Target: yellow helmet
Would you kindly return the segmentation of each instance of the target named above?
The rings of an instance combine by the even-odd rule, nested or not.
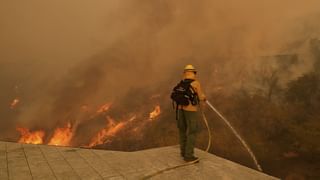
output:
[[[190,65],[186,65],[184,69],[184,72],[197,72],[193,65],[189,64]]]

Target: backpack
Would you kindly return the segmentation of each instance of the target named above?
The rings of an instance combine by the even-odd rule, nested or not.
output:
[[[186,106],[190,104],[190,101],[192,105],[197,105],[198,103],[198,96],[197,94],[191,85],[191,83],[195,80],[189,79],[185,79],[183,80],[182,80],[174,87],[172,92],[171,95],[171,99],[176,103],[177,107],[180,105]]]

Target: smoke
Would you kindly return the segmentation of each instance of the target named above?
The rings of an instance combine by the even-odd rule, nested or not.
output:
[[[0,95],[1,119],[0,138],[11,137],[16,123],[36,129],[43,128],[52,133],[54,127],[63,125],[67,120],[77,124],[83,123],[88,117],[80,111],[82,105],[87,105],[95,107],[107,102],[119,102],[120,113],[134,107],[130,101],[135,101],[134,105],[147,102],[148,96],[160,93],[165,99],[173,86],[181,77],[181,70],[185,64],[194,64],[199,70],[199,77],[207,94],[224,89],[232,91],[250,79],[254,69],[263,65],[268,58],[264,57],[282,54],[298,54],[298,65],[291,68],[293,75],[285,76],[287,80],[312,69],[313,58],[310,54],[309,40],[320,38],[320,5],[319,1],[288,1],[290,0],[261,2],[250,0],[239,1],[229,0],[224,2],[203,0],[197,1],[168,0],[106,1],[99,0],[87,2],[71,0],[46,2],[32,1],[4,1],[0,3],[0,73],[1,91]],[[9,109],[10,101],[17,97],[21,98],[21,103],[16,110]],[[279,64],[272,62],[279,69]]]

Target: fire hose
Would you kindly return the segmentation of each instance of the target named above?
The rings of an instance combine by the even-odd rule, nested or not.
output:
[[[262,172],[262,169],[257,160],[255,156],[247,144],[241,137],[239,134],[233,127],[230,123],[214,106],[207,100],[205,101],[212,110],[224,121],[241,143],[246,149],[253,160],[258,170]],[[200,159],[195,160],[190,162],[184,163],[180,165],[175,166],[166,168],[149,175],[144,177],[143,179],[146,180],[151,178],[164,172],[182,167],[194,164],[200,161],[199,160]],[[202,110],[201,106],[199,106],[200,108],[201,114],[207,129],[208,133],[208,142],[207,147],[205,151],[208,152],[211,146],[211,141],[212,137],[208,121],[203,110]]]
[[[166,168],[156,172],[150,175],[144,177],[143,180],[145,180],[149,179],[166,171],[172,170],[175,169],[186,166],[194,164],[200,161],[199,160],[199,159],[192,161],[175,166]],[[200,105],[199,105],[201,113],[207,129],[209,138],[208,139],[208,144],[206,150],[206,152],[208,152],[211,146],[211,134],[210,127],[209,127],[207,119]]]

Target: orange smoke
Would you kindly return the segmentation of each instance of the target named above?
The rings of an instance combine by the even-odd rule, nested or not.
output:
[[[69,123],[64,127],[60,128],[56,128],[54,132],[54,134],[50,140],[48,144],[48,145],[65,146],[69,146],[70,144],[70,142],[73,136],[72,127],[70,123]]]
[[[153,120],[159,116],[161,112],[160,106],[158,104],[153,111],[149,114],[149,119],[152,120]]]
[[[18,142],[20,143],[33,144],[42,144],[43,142],[43,138],[45,134],[45,132],[40,130],[38,131],[30,132],[29,129],[25,128],[18,128],[20,127],[16,128],[16,130],[20,132],[21,136]]]
[[[13,109],[19,104],[20,100],[17,98],[16,98],[11,102],[10,107],[12,109]]]

